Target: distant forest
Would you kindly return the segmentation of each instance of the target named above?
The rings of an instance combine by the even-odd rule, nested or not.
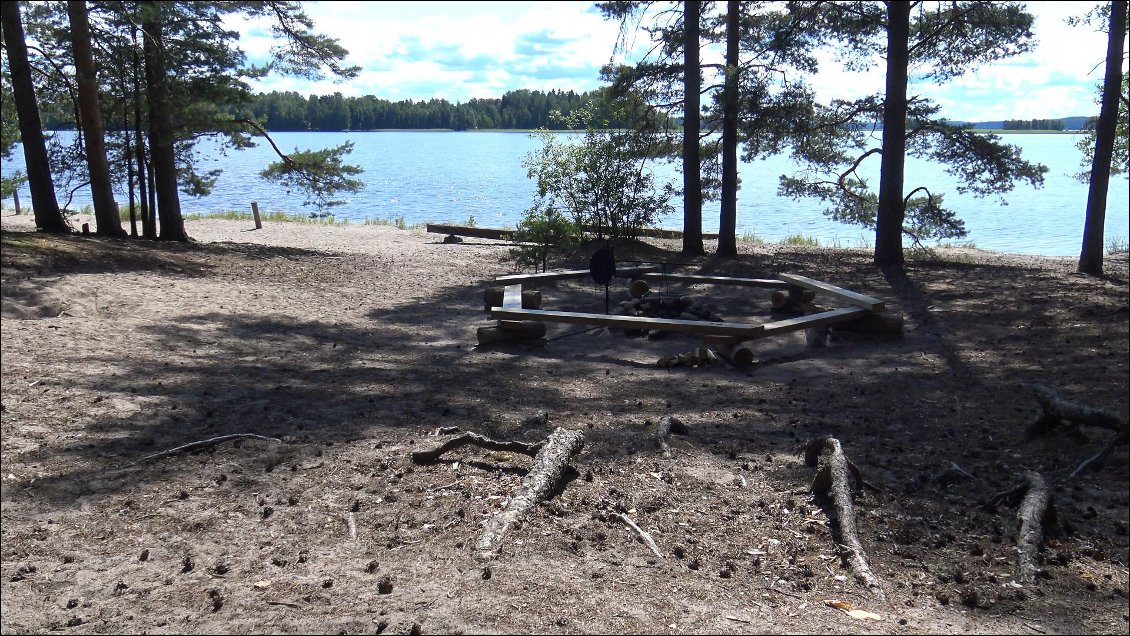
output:
[[[542,91],[522,89],[508,92],[500,98],[476,98],[463,103],[453,104],[444,99],[391,101],[371,96],[345,97],[338,93],[330,95],[305,97],[295,92],[273,92],[254,96],[250,108],[255,119],[265,119],[267,129],[273,131],[327,131],[393,129],[441,129],[462,130],[485,129],[563,129],[563,125],[549,120],[549,115],[554,109],[567,114],[580,107],[590,99],[590,92],[578,94],[572,91]]]
[[[265,120],[267,129],[273,131],[328,131],[394,129],[436,129],[465,130],[484,129],[521,130],[543,128],[558,130],[566,128],[561,123],[550,121],[550,113],[556,110],[568,114],[591,100],[595,96],[592,92],[522,90],[505,93],[501,98],[476,98],[463,103],[453,104],[444,99],[390,101],[370,95],[362,97],[345,97],[340,94],[303,96],[296,92],[274,92],[254,95],[250,106],[251,114],[258,120]],[[1064,131],[1084,129],[1091,117],[1068,117],[1059,119],[1022,119],[971,123],[975,129]],[[609,122],[614,128],[621,122]]]
[[[1066,130],[1065,121],[1061,119],[1031,119],[1029,120],[1003,120],[1002,130]]]

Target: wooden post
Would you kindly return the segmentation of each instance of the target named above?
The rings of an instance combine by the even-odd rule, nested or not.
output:
[[[18,192],[18,190],[13,190],[13,197],[16,215],[21,215],[21,210]]]
[[[257,201],[252,201],[251,206],[253,214],[255,226],[256,229],[262,229],[262,224],[258,207]]]

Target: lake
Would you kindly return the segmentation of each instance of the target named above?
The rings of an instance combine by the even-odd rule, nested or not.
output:
[[[363,167],[365,187],[333,211],[336,218],[353,221],[402,219],[407,223],[467,223],[472,217],[479,227],[513,227],[533,201],[534,187],[521,162],[540,143],[524,132],[382,131],[378,132],[276,133],[272,135],[282,150],[325,148],[352,140],[355,149],[346,161]],[[1066,134],[1004,134],[1005,142],[1021,147],[1024,158],[1049,166],[1044,187],[1038,190],[1022,184],[1004,197],[1008,204],[1003,206],[997,197],[980,198],[956,193],[954,180],[939,165],[908,159],[906,186],[929,185],[933,192],[945,192],[947,205],[956,209],[970,233],[964,241],[982,249],[1012,253],[1076,257],[1080,252],[1088,186],[1070,176],[1079,171],[1080,153],[1074,146],[1077,136]],[[821,201],[781,198],[776,195],[778,175],[793,171],[788,157],[780,156],[741,164],[737,232],[775,243],[793,235],[811,238],[826,246],[873,246],[874,232],[861,227],[833,222],[824,216]],[[261,211],[308,212],[299,193],[290,194],[256,176],[276,156],[266,143],[255,148],[226,155],[205,148],[199,170],[223,169],[213,195],[203,198],[182,197],[183,211],[193,213],[250,209],[250,202],[257,201]],[[1128,182],[1120,175],[1111,181],[1105,230],[1105,243],[1126,246],[1128,239]],[[718,231],[718,202],[704,203],[703,231]],[[657,226],[681,230],[681,200],[674,201],[678,213],[661,219]],[[674,166],[660,165],[656,174],[682,184]],[[88,191],[79,191],[70,207],[75,210],[91,203]],[[872,185],[878,185],[878,160],[868,166]],[[11,167],[22,168],[22,153],[18,153]],[[21,200],[26,205],[31,196],[21,191]]]

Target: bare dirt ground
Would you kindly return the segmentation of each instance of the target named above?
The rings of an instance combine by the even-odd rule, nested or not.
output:
[[[1072,260],[1023,258],[969,251],[914,255],[903,275],[883,275],[865,251],[744,245],[737,260],[696,259],[680,271],[752,278],[795,272],[878,297],[907,319],[903,338],[834,332],[828,348],[809,348],[802,332],[760,342],[754,367],[658,368],[656,359],[699,346],[689,335],[654,341],[568,325],[551,326],[546,346],[475,346],[474,327],[490,324],[482,310],[483,290],[511,269],[504,246],[485,240],[445,246],[437,235],[377,226],[338,227],[190,221],[190,245],[41,236],[8,212],[2,237],[2,632],[7,633],[888,633],[1128,633],[1128,455],[1123,444],[1098,467],[1072,480],[1067,475],[1114,436],[1104,429],[1060,430],[1030,441],[1025,432],[1041,413],[1032,386],[1128,418],[1128,286],[1126,253],[1109,257],[1102,280],[1076,275]],[[414,465],[409,453],[440,444],[443,426],[526,443],[542,440],[556,427],[579,430],[586,436],[570,482],[505,537],[498,557],[484,565],[473,550],[484,524],[512,499],[531,463],[525,455],[465,447],[432,464]],[[832,434],[871,485],[855,496],[860,537],[888,599],[882,602],[856,584],[838,557],[828,503],[808,492],[815,471],[802,460],[805,441]],[[1017,585],[1016,508],[984,502],[1017,484],[1025,470],[1039,471],[1050,482],[1060,529],[1044,543],[1038,583]],[[737,288],[669,285],[656,291],[706,298],[727,321],[771,320],[767,292]],[[603,288],[582,280],[543,285],[545,308],[603,311]],[[278,439],[225,442],[194,453],[147,457],[188,443],[240,432]],[[682,418],[688,434],[672,436],[670,459],[655,448],[656,423],[668,413]],[[663,558],[658,559],[616,515],[624,514],[653,536]],[[650,258],[681,261],[673,243],[654,243]],[[853,619],[830,601],[876,615]],[[548,425],[525,421],[544,409]]]

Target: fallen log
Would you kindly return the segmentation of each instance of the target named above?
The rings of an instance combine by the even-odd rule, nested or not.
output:
[[[718,354],[726,360],[737,370],[743,370],[749,368],[756,360],[754,352],[751,346],[745,343],[739,343],[731,345],[723,344],[719,346]]]
[[[1130,425],[1111,413],[1090,406],[1078,404],[1065,399],[1053,390],[1036,384],[1034,388],[1041,410],[1041,416],[1028,428],[1027,435],[1030,440],[1049,433],[1065,422],[1071,422],[1075,433],[1080,433],[1079,427],[1086,425],[1113,431],[1117,434],[1094,455],[1085,460],[1069,475],[1068,479],[1073,479],[1101,463],[1117,446],[1130,442]]]
[[[496,325],[478,327],[476,331],[478,345],[486,345],[500,343],[512,343],[527,342],[544,338],[547,328],[545,323],[531,320],[521,320],[517,321],[501,321]]]
[[[1017,510],[1017,582],[1024,584],[1034,583],[1040,574],[1039,561],[1039,552],[1044,540],[1045,527],[1049,530],[1056,530],[1056,517],[1051,494],[1043,477],[1035,471],[1026,471],[1023,475],[1021,484],[1010,490],[997,494],[990,503],[991,508],[1002,502],[1020,506]]]
[[[891,313],[869,313],[850,321],[841,322],[831,326],[831,330],[858,333],[882,335],[895,335],[902,336],[905,332],[905,319],[901,314]]]
[[[570,430],[558,427],[548,438],[535,455],[532,466],[522,482],[520,490],[510,501],[505,510],[488,520],[476,547],[479,559],[484,561],[493,558],[502,539],[514,523],[528,512],[538,501],[546,499],[565,474],[570,458],[582,449],[584,437],[580,431]]]
[[[885,600],[885,594],[880,581],[870,568],[864,549],[858,535],[849,479],[850,463],[846,458],[837,439],[829,437],[811,439],[806,448],[806,464],[818,467],[811,488],[814,494],[831,498],[840,537],[840,556],[856,581],[879,599]]]
[[[1041,415],[1028,431],[1029,439],[1048,433],[1065,421],[1073,422],[1078,425],[1087,425],[1114,431],[1120,434],[1126,434],[1127,424],[1111,413],[1092,407],[1071,402],[1058,395],[1054,390],[1038,385],[1033,387],[1041,409]]]
[[[484,290],[484,311],[489,312],[492,307],[498,307],[503,306],[505,291],[505,287],[491,287]],[[542,305],[542,295],[540,290],[522,290],[521,295],[521,308],[528,309],[541,309]]]
[[[659,421],[655,435],[656,445],[667,459],[672,455],[667,440],[672,432],[679,434],[687,434],[687,429],[684,423],[677,417],[670,415],[665,415]]]
[[[786,290],[776,290],[771,295],[771,305],[773,309],[782,310],[791,308],[800,303],[814,301],[816,293],[814,290],[797,287],[791,287]]]

